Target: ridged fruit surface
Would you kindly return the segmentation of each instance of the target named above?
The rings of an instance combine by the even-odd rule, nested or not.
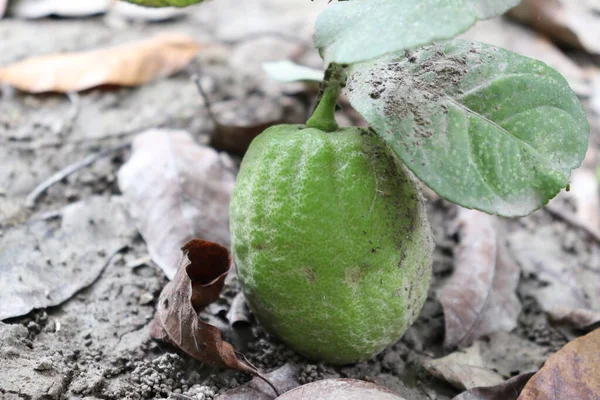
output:
[[[351,127],[329,133],[299,125],[280,125],[268,129],[254,140],[244,158],[234,191],[231,207],[232,249],[245,295],[252,310],[262,325],[296,351],[310,358],[336,364],[343,364],[368,359],[399,339],[417,316],[426,298],[431,272],[432,241],[421,194],[413,177],[378,138],[366,130]]]

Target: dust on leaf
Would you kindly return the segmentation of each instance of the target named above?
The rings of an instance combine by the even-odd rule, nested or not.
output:
[[[351,104],[412,171],[440,196],[463,206],[505,216],[520,216],[528,214],[545,204],[567,185],[570,171],[580,165],[588,145],[589,126],[582,106],[561,75],[542,63],[496,47],[473,42],[452,40],[405,53],[388,56],[380,59],[350,66],[347,94]]]
[[[0,82],[13,86],[21,90],[32,93],[51,92],[69,92],[80,91],[102,85],[138,86],[158,78],[170,75],[182,69],[196,56],[203,46],[192,38],[182,34],[164,33],[152,38],[118,46],[84,52],[65,54],[56,54],[34,57],[0,68]]]
[[[444,310],[445,324],[445,346],[468,346],[480,337],[498,331],[510,331],[516,327],[521,306],[515,292],[519,281],[519,268],[501,244],[497,234],[495,217],[473,210],[469,210],[457,207],[457,230],[460,242],[455,250],[454,257],[455,270],[452,276],[440,291],[439,298]]]
[[[544,365],[529,381],[519,396],[518,400],[554,400],[563,399],[596,400],[600,391],[600,362],[600,328],[586,335],[570,342],[548,359]]]
[[[257,372],[254,368],[238,359],[232,346],[228,343],[222,340],[221,333],[217,328],[199,319],[197,313],[209,304],[217,300],[224,284],[225,278],[232,266],[232,259],[227,249],[215,243],[199,240],[192,240],[182,247],[183,255],[180,261],[175,278],[164,287],[157,306],[158,310],[150,326],[150,333],[153,338],[170,342],[191,356],[201,361],[214,366],[231,368],[253,374]]]
[[[163,130],[150,130],[140,135],[134,140],[132,157],[121,168],[118,175],[119,186],[129,206],[130,211],[155,263],[171,278],[175,275],[177,263],[180,256],[179,249],[188,241],[197,237],[216,242],[226,246],[229,244],[229,204],[235,179],[233,168],[227,166],[224,158],[212,148],[196,144],[191,136],[185,131]]]

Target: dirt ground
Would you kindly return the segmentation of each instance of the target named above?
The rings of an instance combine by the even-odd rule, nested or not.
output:
[[[208,400],[251,379],[240,372],[214,370],[149,338],[147,324],[153,317],[158,296],[167,281],[160,269],[144,258],[148,255],[144,242],[132,226],[115,231],[119,241],[89,261],[103,267],[100,277],[70,299],[54,307],[32,311],[25,316],[0,322],[0,399],[134,399],[167,398],[175,394]],[[26,234],[27,221],[78,202],[99,202],[102,206],[121,202],[115,175],[130,153],[126,146],[50,187],[31,210],[22,206],[27,194],[40,182],[67,165],[105,148],[127,144],[136,133],[155,126],[187,129],[202,143],[207,143],[212,127],[201,99],[189,78],[191,67],[173,76],[136,88],[100,88],[81,93],[75,101],[61,94],[29,95],[3,87],[0,104],[0,241],[8,242]],[[314,51],[303,52],[302,42],[271,35],[249,39],[243,36],[266,30],[283,32],[309,41],[314,10],[299,6],[293,17],[282,7],[263,1],[240,2],[223,0],[189,10],[185,18],[151,24],[117,21],[101,16],[82,19],[0,20],[0,66],[33,55],[86,49],[131,41],[161,31],[185,32],[210,45],[199,57],[203,83],[221,119],[249,123],[273,119],[300,122],[312,106],[296,85],[282,86],[268,80],[260,71],[260,62],[298,56],[299,61],[318,67],[320,62]],[[220,300],[203,312],[224,325],[224,336],[259,368],[268,372],[289,362],[298,365],[295,375],[300,384],[330,377],[348,377],[367,380],[385,386],[410,400],[451,399],[461,391],[428,373],[422,365],[425,361],[451,352],[443,347],[444,315],[435,293],[453,271],[452,254],[458,240],[450,228],[454,206],[428,194],[428,209],[436,243],[432,288],[418,320],[400,341],[370,361],[343,367],[316,364],[294,353],[265,333],[254,321],[228,329],[225,314],[239,289],[235,278],[229,280]],[[571,339],[569,333],[550,325],[538,301],[536,289],[548,283],[527,269],[528,257],[523,243],[571,263],[598,268],[598,247],[585,233],[543,209],[526,218],[502,221],[505,241],[522,270],[517,293],[522,306],[516,330],[495,334],[480,342],[480,351],[489,368],[506,378],[537,369],[551,355]],[[564,197],[553,204],[567,209],[573,205]],[[32,244],[22,239],[22,250],[27,252]],[[597,147],[599,132],[594,129],[592,143]]]

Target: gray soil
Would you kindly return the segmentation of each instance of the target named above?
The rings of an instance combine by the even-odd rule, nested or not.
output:
[[[157,297],[167,281],[162,272],[150,262],[135,262],[148,255],[144,243],[138,235],[129,240],[127,249],[107,259],[106,269],[94,283],[57,307],[33,311],[26,316],[0,322],[0,399],[150,399],[182,394],[194,399],[211,399],[220,393],[248,381],[250,377],[234,371],[216,371],[148,337],[147,323],[153,318]],[[22,207],[25,196],[40,182],[61,168],[101,149],[128,143],[134,134],[146,128],[163,126],[187,129],[206,144],[212,127],[187,71],[138,88],[99,88],[79,94],[79,108],[72,119],[73,105],[65,95],[28,95],[4,88],[0,100],[0,238],[32,216],[62,208],[66,204],[96,196],[119,196],[115,175],[129,154],[126,147],[52,186],[31,211]],[[156,24],[111,25],[102,17],[75,20],[47,19],[32,22],[10,19],[0,21],[0,66],[37,54],[85,49],[130,41],[160,31],[188,32],[201,41],[218,44],[199,56],[203,82],[222,118],[249,124],[279,118],[294,122],[304,118],[310,107],[294,85],[283,90],[256,71],[261,60],[288,58],[298,54],[301,45],[273,36],[231,44],[234,21],[248,22],[243,14],[229,20],[215,17],[218,8],[212,4],[193,10],[187,18]],[[435,293],[453,271],[452,256],[456,240],[449,228],[453,207],[429,193],[428,209],[436,241],[432,288],[418,320],[400,341],[370,361],[336,368],[306,360],[267,335],[255,322],[224,331],[224,337],[261,369],[268,372],[291,361],[301,364],[298,380],[303,383],[331,377],[347,377],[371,381],[391,389],[410,400],[451,399],[460,391],[424,371],[423,361],[452,352],[442,347],[445,320]],[[534,274],[522,275],[518,291],[523,308],[515,331],[495,335],[485,340],[481,351],[493,367],[506,378],[537,367],[571,338],[550,325],[529,288],[544,284]],[[522,231],[531,236],[543,235],[542,246],[563,251],[566,257],[586,263],[591,256],[588,236],[542,210],[524,219],[504,222],[509,236]],[[227,327],[225,314],[239,288],[234,278],[227,284],[219,302],[205,310]],[[309,22],[283,21],[265,28],[293,33],[308,31]],[[318,57],[312,52],[300,57],[303,62],[318,66]]]

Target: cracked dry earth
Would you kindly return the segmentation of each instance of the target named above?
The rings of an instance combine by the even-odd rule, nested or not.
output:
[[[75,242],[64,242],[63,267],[84,269],[89,265],[100,265],[102,275],[69,299],[53,307],[31,311],[26,316],[0,321],[0,399],[152,399],[184,394],[187,398],[208,400],[251,379],[236,371],[217,371],[149,338],[147,325],[153,317],[158,294],[167,281],[162,272],[148,260],[146,246],[125,216],[125,226],[113,227],[119,243],[88,254],[85,265],[75,265],[68,254]],[[122,208],[115,175],[128,156],[128,148],[121,149],[51,187],[31,210],[21,207],[27,194],[39,183],[58,170],[98,150],[127,143],[136,131],[161,126],[187,129],[205,144],[212,128],[198,94],[189,79],[189,70],[135,89],[100,88],[80,94],[79,110],[72,121],[66,121],[73,104],[63,95],[28,95],[3,88],[0,106],[0,241],[15,243],[23,251],[38,251],[23,229],[32,218],[42,219],[46,225],[59,224],[51,213],[77,201],[99,210],[110,203]],[[349,366],[333,367],[306,360],[264,333],[254,321],[230,330],[224,317],[239,288],[234,276],[229,279],[219,301],[202,313],[212,321],[221,321],[225,338],[261,369],[268,372],[287,363],[297,363],[296,379],[300,384],[331,377],[348,377],[371,381],[394,390],[409,400],[451,399],[460,391],[431,375],[423,368],[423,361],[449,353],[443,347],[445,316],[435,294],[452,273],[456,238],[449,228],[452,207],[430,194],[428,208],[436,239],[433,285],[421,316],[402,340],[372,360]],[[82,20],[45,19],[40,21],[4,20],[0,23],[0,64],[6,64],[24,57],[51,52],[78,50],[119,43],[167,30],[186,32],[205,42],[232,41],[242,25],[249,32],[269,29],[310,36],[312,10],[309,16],[283,18],[286,10],[272,2],[253,0],[253,11],[233,0],[224,0],[193,9],[186,18],[157,24],[111,27],[101,16]],[[298,44],[269,36],[249,43],[244,42],[210,49],[199,56],[204,82],[217,110],[223,109],[222,118],[235,116],[251,105],[245,118],[271,118],[274,114],[292,123],[303,119],[310,108],[299,95],[290,96],[258,73],[260,61],[290,57],[298,52]],[[522,306],[517,328],[511,332],[493,334],[477,344],[488,367],[506,378],[538,368],[546,358],[570,340],[567,334],[551,326],[532,292],[544,282],[534,273],[522,272],[517,293]],[[580,264],[588,264],[595,254],[586,235],[542,210],[524,219],[503,222],[510,250],[527,238],[545,249]],[[280,20],[265,25],[264,17],[271,12],[282,16]],[[303,62],[318,66],[317,54],[306,54]],[[99,212],[100,222],[110,226],[116,222]],[[516,250],[513,255],[521,267],[527,263]],[[36,262],[45,263],[44,248]]]

